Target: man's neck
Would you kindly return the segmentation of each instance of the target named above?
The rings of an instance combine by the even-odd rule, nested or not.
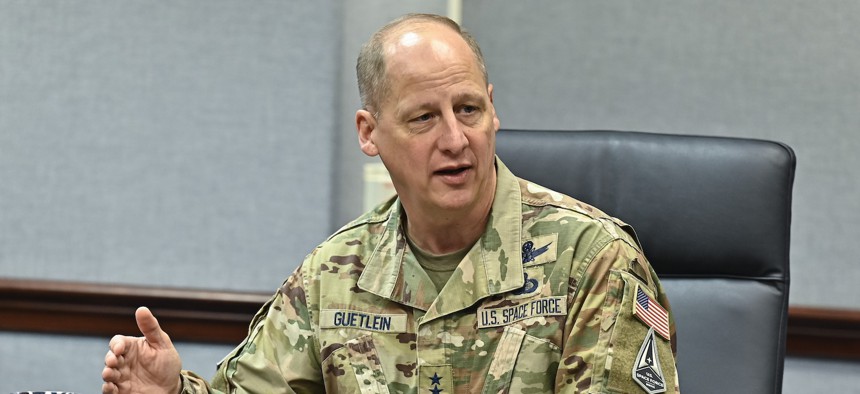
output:
[[[489,212],[492,204],[489,204],[484,212],[474,212],[478,214],[464,217],[452,218],[435,218],[435,220],[424,220],[407,215],[406,228],[409,239],[417,246],[423,250],[433,254],[440,255],[455,252],[466,248],[474,244],[484,233],[489,217]]]

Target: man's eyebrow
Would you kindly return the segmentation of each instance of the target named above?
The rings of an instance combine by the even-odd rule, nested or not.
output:
[[[459,93],[454,97],[456,102],[457,101],[468,100],[483,101],[484,99],[483,95],[479,93],[470,91],[468,92],[463,92]]]
[[[397,109],[396,113],[399,117],[402,116],[412,116],[416,112],[424,111],[433,109],[434,106],[432,102],[428,101],[422,101],[415,103],[407,103]]]
[[[435,109],[437,105],[434,101],[427,100],[429,101],[417,101],[413,103],[409,102],[404,103],[404,105],[398,107],[395,113],[398,117],[407,116],[411,116],[416,112],[427,111],[431,111]],[[479,91],[463,91],[465,92],[460,92],[454,95],[453,100],[455,102],[470,101],[483,102],[485,98]]]

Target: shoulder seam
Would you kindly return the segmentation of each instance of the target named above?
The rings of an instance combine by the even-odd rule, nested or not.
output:
[[[595,207],[595,212],[590,212],[584,209],[561,202],[552,202],[544,200],[531,198],[523,196],[521,201],[525,204],[537,207],[543,207],[550,206],[574,212],[585,216],[596,221],[601,221],[601,219],[606,219],[610,220],[613,219]],[[597,215],[594,213],[603,213],[603,215]]]
[[[358,227],[366,225],[382,223],[388,220],[390,216],[390,211],[386,215],[363,217],[354,220],[346,224],[326,238],[325,242],[331,241],[334,237],[340,234]]]

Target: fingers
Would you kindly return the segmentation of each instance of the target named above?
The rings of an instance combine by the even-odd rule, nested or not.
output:
[[[106,383],[108,382],[104,383],[103,384],[102,389],[102,393],[105,394],[111,394],[118,393],[118,389],[117,386],[112,383]]]
[[[125,354],[129,346],[128,341],[135,339],[120,335],[116,335],[109,341],[109,346],[110,352],[115,353],[113,354],[120,355]]]
[[[108,351],[105,357],[105,361],[104,362],[106,367],[113,368],[118,368],[121,366],[120,363],[120,357],[119,357],[112,351]]]
[[[116,369],[106,366],[102,372],[102,378],[104,382],[109,383],[113,383],[118,382],[121,376],[121,372]]]
[[[120,369],[124,360],[124,356],[118,356],[112,351],[108,351],[105,357],[105,366],[101,374],[103,382],[102,393],[118,393],[118,389],[117,384],[120,380],[122,375]]]
[[[152,347],[161,349],[172,347],[172,343],[167,335],[160,327],[157,320],[148,308],[144,307],[139,307],[136,312],[135,315],[138,327],[140,331],[144,336],[146,340]]]

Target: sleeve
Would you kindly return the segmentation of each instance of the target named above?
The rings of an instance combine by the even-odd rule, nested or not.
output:
[[[679,393],[674,351],[675,333],[674,322],[668,301],[656,275],[644,256],[631,240],[615,238],[596,245],[580,270],[571,272],[568,316],[564,330],[564,347],[556,378],[556,391],[560,393]]]
[[[315,393],[324,392],[318,349],[314,333],[315,329],[308,306],[302,265],[292,274],[273,297],[261,309],[252,321],[248,335],[242,343],[220,362],[215,376],[209,386],[199,376],[183,371],[183,394],[214,393]]]

